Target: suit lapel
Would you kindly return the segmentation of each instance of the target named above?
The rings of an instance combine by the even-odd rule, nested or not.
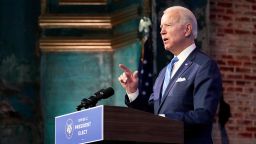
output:
[[[175,74],[170,81],[162,98],[160,102],[159,108],[158,110],[158,114],[160,110],[163,105],[163,104],[165,101],[170,91],[176,82],[177,78],[178,78],[192,65],[194,57],[195,57],[196,49],[188,56],[188,57],[183,63],[176,73]],[[162,82],[163,84],[163,79]]]
[[[153,93],[155,93],[154,96],[154,101],[156,101],[154,104],[154,109],[157,110],[158,110],[160,105],[161,99],[161,95],[162,87],[164,79],[164,77],[166,68],[165,66],[165,70],[162,71],[159,75],[159,81],[158,79],[156,85],[155,83],[156,88],[154,89],[157,90]],[[156,110],[155,112],[157,112]]]

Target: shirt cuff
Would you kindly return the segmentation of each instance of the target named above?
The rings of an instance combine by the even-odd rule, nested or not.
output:
[[[128,97],[130,102],[132,102],[137,98],[139,94],[139,90],[138,89],[133,93],[129,93],[126,91]]]

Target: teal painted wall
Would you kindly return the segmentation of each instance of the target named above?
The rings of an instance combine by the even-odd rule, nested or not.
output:
[[[115,90],[115,95],[108,99],[101,100],[98,104],[124,106],[124,97],[125,91],[121,88],[117,78],[122,73],[118,67],[118,64],[121,63],[125,64],[130,67],[134,70],[136,70],[138,62],[140,47],[139,41],[119,49],[112,53],[47,53],[43,53],[41,57],[41,95],[43,107],[43,111],[45,130],[44,129],[45,139],[45,143],[50,144],[54,143],[54,117],[76,111],[76,106],[80,104],[81,99],[86,98],[92,95],[97,91],[102,88],[113,87]]]
[[[141,49],[141,45],[139,41],[136,41],[136,42],[132,44],[125,47],[121,48],[116,51],[115,52],[113,58],[113,84],[115,91],[115,96],[112,98],[116,99],[114,101],[114,105],[125,106],[124,101],[124,96],[126,93],[125,91],[120,84],[118,80],[118,78],[123,72],[119,67],[118,65],[120,64],[124,64],[128,67],[133,71],[137,70],[140,56]]]
[[[7,144],[17,143],[22,144],[38,144],[43,142],[42,137],[42,122],[41,107],[39,89],[39,62],[40,58],[37,54],[36,48],[38,35],[38,26],[37,19],[40,13],[40,0],[1,0],[0,3],[0,144]]]
[[[103,88],[114,87],[115,93],[112,97],[99,101],[98,105],[102,104],[107,105],[124,106],[124,98],[125,92],[118,81],[118,77],[122,72],[118,66],[121,63],[125,64],[133,70],[137,70],[140,54],[141,46],[139,40],[135,40],[135,41],[112,52],[66,52],[46,53],[42,53],[41,58],[41,77],[40,75],[41,83],[41,98],[43,106],[44,128],[44,144],[54,144],[54,117],[76,111],[76,108],[80,103],[83,98],[87,98],[93,95],[97,91]],[[51,29],[43,29],[41,33],[43,37],[52,36],[61,36],[63,37],[68,36],[88,38],[93,37],[103,37],[110,38],[118,35],[122,35],[128,32],[137,31],[139,20],[140,19],[136,18],[115,26],[111,30],[85,29],[59,28]],[[58,0],[48,0],[48,13],[62,13],[66,14],[71,13],[78,14],[106,14],[111,13],[121,8],[134,4],[141,5],[141,0],[122,0],[115,3],[111,3],[112,1],[105,7],[99,6],[58,6]]]
[[[45,139],[47,144],[53,143],[54,137],[54,117],[76,111],[76,106],[80,104],[81,99],[86,98],[92,95],[101,88],[112,86],[112,53],[44,53],[41,57],[41,92],[43,108],[43,112],[45,123]]]

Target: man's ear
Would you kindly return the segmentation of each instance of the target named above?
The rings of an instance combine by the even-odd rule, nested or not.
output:
[[[186,24],[185,27],[185,34],[184,32],[185,36],[186,37],[190,37],[192,34],[192,25],[190,24]]]

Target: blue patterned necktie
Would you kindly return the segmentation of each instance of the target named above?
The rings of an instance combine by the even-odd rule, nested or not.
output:
[[[175,56],[168,65],[166,70],[165,75],[164,81],[162,89],[162,96],[163,96],[166,89],[170,81],[172,72],[173,66],[178,60],[177,56],[176,58]]]

